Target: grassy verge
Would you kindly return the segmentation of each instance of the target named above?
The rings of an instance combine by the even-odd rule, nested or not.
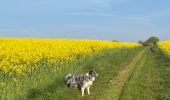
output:
[[[79,57],[73,62],[66,62],[62,64],[51,65],[51,69],[48,68],[38,72],[38,74],[34,74],[33,72],[31,77],[23,78],[18,78],[16,82],[14,83],[8,83],[9,85],[1,90],[1,98],[5,100],[14,100],[12,99],[19,100],[69,100],[75,100],[79,99],[86,100],[92,100],[96,99],[99,100],[103,100],[103,98],[108,97],[108,99],[111,94],[113,94],[113,90],[112,86],[114,85],[109,82],[109,81],[114,79],[117,75],[122,70],[132,61],[133,57],[139,53],[142,49],[142,48],[124,48],[120,49],[108,49],[98,54],[93,55],[86,57]],[[89,70],[93,70],[92,69],[97,71],[99,74],[99,76],[94,83],[93,87],[91,89],[91,95],[89,96],[85,93],[85,97],[81,97],[80,93],[78,89],[67,89],[63,79],[64,79],[64,75],[68,73],[85,73]],[[40,66],[44,66],[45,69],[46,64],[44,64]]]
[[[158,100],[170,100],[170,58],[166,57],[161,51],[162,50],[157,49],[156,52],[152,53],[152,55],[154,58],[154,62],[155,66],[154,67],[159,76],[159,78],[157,78],[156,83],[159,84],[157,91],[158,91],[156,98]]]

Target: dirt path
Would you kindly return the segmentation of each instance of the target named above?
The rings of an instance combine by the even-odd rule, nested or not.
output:
[[[156,100],[156,94],[155,89],[156,91],[156,85],[154,81],[158,78],[156,76],[157,74],[154,68],[153,58],[152,57],[149,53],[150,53],[149,49],[146,48],[137,55],[136,56],[129,65],[119,72],[116,77],[112,80],[110,80],[110,83],[115,86],[113,86],[114,90],[112,96],[110,97],[106,97],[107,100]]]
[[[118,75],[113,79],[115,80],[110,80],[110,83],[115,86],[112,87],[114,88],[113,95],[114,99],[113,97],[112,100],[119,100],[120,98],[123,94],[123,92],[127,84],[127,83],[131,78],[137,64],[139,63],[143,56],[146,51],[147,50],[144,50],[140,52],[132,61],[131,63],[130,61],[130,64],[118,73]]]

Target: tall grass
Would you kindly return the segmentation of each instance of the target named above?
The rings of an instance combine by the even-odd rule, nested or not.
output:
[[[157,99],[158,100],[170,100],[170,57],[169,57],[163,52],[161,51],[163,50],[157,49],[156,52],[152,53],[152,55],[154,58],[155,68],[159,76],[159,77],[156,82],[158,83],[156,84],[159,84],[157,92],[158,92]]]

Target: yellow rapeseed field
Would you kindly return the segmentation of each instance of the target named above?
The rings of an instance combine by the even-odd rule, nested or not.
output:
[[[28,39],[22,38],[0,38],[0,71],[4,73],[9,75],[13,73],[18,74],[20,74],[31,71],[29,65],[31,64],[35,64],[43,60],[45,58],[49,65],[50,64],[54,63],[58,63],[65,60],[69,60],[73,59],[75,55],[88,55],[92,53],[97,53],[104,49],[108,48],[125,47],[131,47],[138,46],[140,45],[135,43],[121,42],[109,42],[105,41],[85,40],[75,40],[55,39],[36,39],[26,38]]]
[[[158,45],[159,47],[165,54],[166,55],[170,57],[170,40],[168,41],[159,42]]]

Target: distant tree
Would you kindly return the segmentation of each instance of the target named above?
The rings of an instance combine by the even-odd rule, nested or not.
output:
[[[150,47],[156,46],[157,42],[159,42],[160,41],[158,37],[154,36],[151,37],[144,42],[143,45],[146,46],[152,46]]]
[[[114,40],[111,41],[114,42],[118,42],[120,41]]]
[[[145,43],[141,40],[139,40],[138,43],[143,45]]]

